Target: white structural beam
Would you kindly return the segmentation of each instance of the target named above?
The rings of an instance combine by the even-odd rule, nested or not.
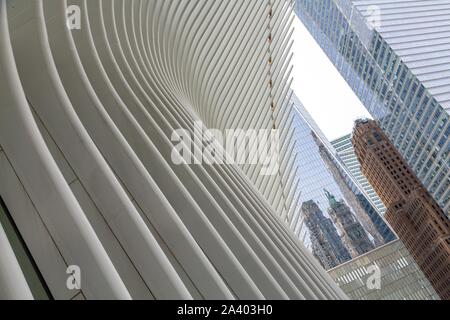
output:
[[[261,165],[207,164],[176,164],[171,159],[174,143],[171,139],[174,130],[184,128],[192,135],[194,156],[200,161],[199,154],[208,145],[194,129],[194,123],[200,121],[210,128],[273,129],[288,123],[282,115],[288,106],[291,4],[284,0],[191,1],[143,0],[69,0],[1,1],[2,9],[0,69],[8,71],[0,75],[1,93],[8,98],[0,102],[0,145],[36,209],[28,214],[39,215],[67,265],[79,265],[82,276],[80,292],[88,299],[108,298],[169,299],[339,299],[345,296],[288,228],[285,221],[291,207],[283,181],[283,166],[271,176],[260,175]],[[31,252],[51,291],[58,298],[57,291],[48,275],[48,266],[39,263],[44,252],[35,248]],[[79,14],[79,28],[67,28],[68,15]],[[15,197],[5,193],[8,205],[15,207]],[[25,223],[17,218],[18,231],[27,231]],[[289,146],[282,146],[281,159],[290,154]],[[27,234],[26,240],[39,240],[38,234]]]
[[[0,260],[0,300],[11,299],[23,299],[32,300],[33,297],[23,274],[21,270],[20,266],[8,241],[8,239],[1,225],[0,226],[0,251],[2,256]]]

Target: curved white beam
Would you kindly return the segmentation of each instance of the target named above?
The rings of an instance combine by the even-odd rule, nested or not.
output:
[[[50,235],[62,248],[71,236],[81,237],[75,246],[80,254],[69,256],[69,251],[61,250],[61,256],[80,266],[86,281],[82,281],[81,291],[85,297],[94,299],[116,294],[115,298],[125,298],[288,299],[327,299],[346,298],[284,223],[295,208],[292,192],[292,131],[285,111],[289,109],[291,9],[289,0],[194,1],[140,0],[73,0],[63,1],[39,0],[8,7],[10,34],[3,30],[14,51],[0,66],[6,69],[14,61],[18,68],[10,71],[14,78],[3,79],[18,90],[15,102],[27,115],[27,129],[32,128],[35,138],[25,134],[23,145],[38,145],[45,157],[30,152],[27,158],[17,159],[13,150],[22,133],[10,125],[0,129],[0,143],[22,177],[24,188],[37,203],[37,211],[43,216]],[[207,146],[193,129],[193,123],[200,120],[211,128],[279,129],[282,140],[280,151],[280,170],[270,176],[260,175],[261,165],[177,165],[171,161],[173,130],[185,127],[194,138],[194,155]],[[74,212],[78,225],[84,222],[90,241],[101,251],[93,258],[81,255],[86,251],[87,235],[66,232],[70,225],[52,216],[72,217]],[[93,278],[100,263],[114,271],[108,275],[120,277],[116,287],[104,287],[98,293]],[[66,29],[66,7],[73,4],[80,8],[81,29]],[[50,172],[59,184],[22,168],[34,162],[39,163],[40,175]],[[44,206],[41,200],[54,194],[60,207]],[[37,130],[35,120],[46,137],[44,142]],[[4,113],[5,125],[15,115]],[[43,253],[33,249],[32,255],[40,257]],[[117,295],[124,288],[129,296]],[[8,109],[0,102],[0,112]],[[105,286],[111,278],[104,277]]]

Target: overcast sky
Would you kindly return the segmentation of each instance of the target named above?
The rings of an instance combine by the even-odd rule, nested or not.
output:
[[[295,19],[293,73],[294,81],[292,87],[300,100],[324,133],[327,138],[331,140],[342,136],[351,132],[353,127],[354,120],[361,117],[370,117],[367,111],[334,66],[303,25],[299,19]]]

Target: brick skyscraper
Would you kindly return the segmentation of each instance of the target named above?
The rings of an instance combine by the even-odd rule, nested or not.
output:
[[[355,127],[352,140],[355,147],[355,151],[363,172],[387,208],[385,217],[412,255],[441,298],[446,300],[450,300],[450,222],[443,211],[439,207],[409,168],[403,158],[387,138],[374,120],[357,120]]]

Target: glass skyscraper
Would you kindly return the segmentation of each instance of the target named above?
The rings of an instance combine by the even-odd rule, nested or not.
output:
[[[292,125],[296,139],[294,153],[298,156],[294,170],[294,185],[296,185],[297,209],[289,220],[291,227],[299,238],[304,242],[318,259],[324,267],[328,269],[395,239],[395,236],[367,198],[338,158],[335,150],[295,95],[292,99],[295,112]]]
[[[423,0],[362,1],[350,0],[296,0],[296,13],[357,95],[405,159],[426,188],[447,214],[450,214],[450,79],[450,31],[448,23],[450,16],[450,3],[446,0],[427,1]]]
[[[358,184],[364,191],[366,195],[370,200],[379,213],[382,215],[386,212],[386,208],[368,181],[366,177],[362,174],[359,162],[358,162],[351,140],[351,134],[349,134],[331,141],[331,143],[337,153],[339,160],[342,161],[345,166],[350,172]]]

